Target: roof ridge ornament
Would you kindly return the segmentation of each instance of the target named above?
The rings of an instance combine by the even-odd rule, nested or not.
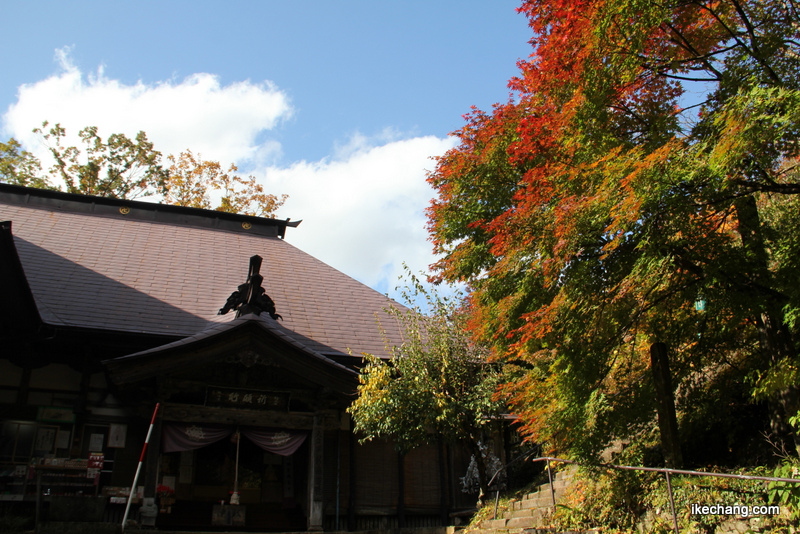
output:
[[[254,314],[259,315],[263,312],[267,312],[273,320],[282,319],[281,315],[277,314],[274,301],[266,293],[262,286],[263,278],[260,274],[260,269],[262,262],[262,257],[255,255],[250,258],[249,272],[246,282],[238,287],[228,298],[224,306],[218,311],[218,315],[223,315],[235,309],[237,318],[247,314]]]

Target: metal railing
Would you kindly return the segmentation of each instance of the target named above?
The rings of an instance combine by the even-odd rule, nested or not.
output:
[[[704,477],[729,478],[733,479],[800,484],[800,479],[723,473],[717,473],[679,469],[630,466],[603,463],[595,464],[585,464],[566,459],[545,456],[532,458],[531,462],[546,462],[546,467],[553,508],[555,509],[556,503],[555,490],[553,484],[553,477],[550,462],[557,462],[585,467],[664,473],[665,475],[669,498],[671,514],[675,533],[679,534],[679,530],[677,514],[675,507],[674,497],[671,480],[671,475],[686,475]],[[496,496],[495,513],[496,518],[499,495],[499,489]],[[499,473],[507,466],[496,472],[493,481]]]
[[[492,477],[487,484],[487,488],[491,488],[500,474],[506,471],[511,466],[522,460],[527,459],[536,452],[536,448],[517,457],[504,465],[495,471]],[[499,503],[500,487],[499,485],[495,487],[495,502],[493,519],[496,519]]]

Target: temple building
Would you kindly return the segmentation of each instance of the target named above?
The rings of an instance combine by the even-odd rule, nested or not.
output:
[[[35,514],[38,521],[121,521],[129,493],[134,504],[131,518],[163,528],[239,528],[280,531],[358,530],[403,526],[438,526],[448,522],[451,513],[474,503],[474,496],[462,494],[459,484],[469,459],[460,448],[441,443],[419,448],[401,458],[388,441],[359,442],[346,408],[354,399],[363,352],[388,358],[390,345],[402,342],[402,328],[385,309],[397,303],[294,247],[283,238],[298,222],[125,200],[85,196],[0,184],[0,513]],[[136,487],[131,489],[147,435],[151,435]]]

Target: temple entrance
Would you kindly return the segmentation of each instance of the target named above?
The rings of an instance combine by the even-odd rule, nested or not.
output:
[[[192,338],[107,362],[109,373],[122,398],[140,399],[140,413],[147,413],[150,406],[142,405],[143,391],[150,391],[148,398],[160,400],[160,446],[149,449],[153,457],[146,475],[148,487],[155,488],[160,511],[155,525],[168,528],[281,531],[318,531],[324,528],[326,517],[326,432],[350,430],[344,410],[357,384],[357,373],[307,346],[307,340],[291,337],[291,332],[272,320],[251,315],[218,325]],[[230,438],[238,431],[242,436],[238,443],[240,469],[236,469],[237,441]],[[328,476],[341,477],[335,463],[327,469]],[[232,499],[235,485],[239,500]]]
[[[297,445],[274,453],[261,446],[288,440],[288,432],[251,429],[250,436],[257,440],[248,439],[248,433],[232,431],[222,438],[194,449],[174,450],[179,445],[165,438],[165,453],[161,455],[159,492],[160,510],[158,525],[164,528],[209,528],[272,531],[300,531],[306,529],[306,501],[309,446],[303,438]],[[194,425],[189,429],[204,428]]]

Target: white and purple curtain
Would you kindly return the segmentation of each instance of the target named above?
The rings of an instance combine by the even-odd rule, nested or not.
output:
[[[164,422],[162,429],[162,448],[165,453],[186,451],[201,448],[221,440],[234,433],[235,428],[230,426],[201,424],[184,424]],[[307,431],[276,429],[245,428],[240,429],[241,434],[252,441],[263,450],[283,456],[290,456],[302,445],[308,435]]]

